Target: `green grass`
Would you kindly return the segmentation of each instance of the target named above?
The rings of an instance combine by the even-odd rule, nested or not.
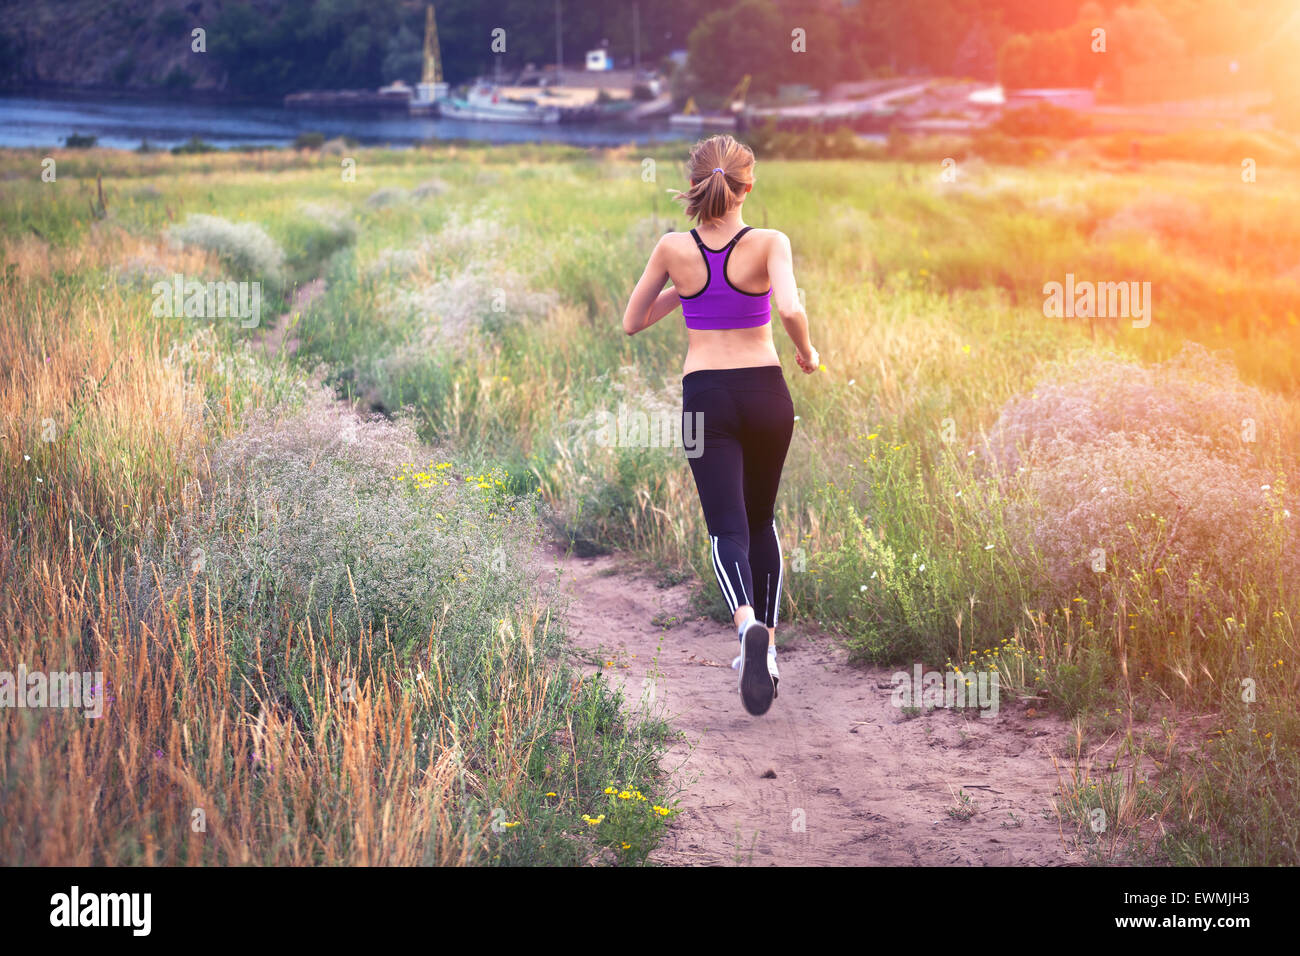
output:
[[[1248,185],[1229,156],[1199,165],[1163,160],[1130,170],[1104,154],[1065,148],[1026,165],[996,165],[962,151],[956,183],[941,183],[939,160],[760,161],[745,220],[787,232],[825,372],[789,380],[799,417],[776,514],[787,556],[787,616],[836,632],[861,660],[998,668],[1004,684],[1096,729],[1112,726],[1117,708],[1146,717],[1174,708],[1227,714],[1245,675],[1257,681],[1256,725],[1281,768],[1297,758],[1295,596],[1248,567],[1195,607],[1170,605],[1156,566],[1126,568],[1085,593],[1061,592],[1023,530],[1028,486],[988,466],[987,436],[1010,400],[1030,392],[1050,369],[1113,351],[1149,363],[1170,359],[1189,341],[1229,350],[1238,374],[1281,403],[1251,460],[1278,475],[1279,495],[1295,475],[1300,415],[1293,370],[1300,351],[1300,179],[1280,167]],[[143,242],[194,212],[259,223],[284,249],[290,285],[323,274],[327,291],[301,319],[298,368],[324,363],[327,383],[390,414],[405,408],[424,442],[456,449],[457,465],[471,473],[495,468],[511,494],[539,496],[548,528],[580,552],[628,548],[673,580],[690,571],[708,582],[701,518],[687,467],[676,448],[599,447],[587,438],[592,416],[625,403],[649,412],[674,409],[686,337],[674,316],[631,340],[619,328],[625,299],[659,231],[685,226],[668,194],[681,158],[668,147],[588,153],[566,148],[357,150],[356,183],[341,180],[338,157],[285,153],[185,157],[60,154],[60,183],[6,181],[0,232],[14,248],[39,233],[58,248],[75,248],[112,227]],[[1122,832],[1162,861],[1296,861],[1300,852],[1288,814],[1289,780],[1231,746],[1205,762],[1172,762],[1116,806],[1126,823],[1146,801],[1204,831],[1200,839],[1175,826],[1154,837],[1135,824]],[[1154,312],[1151,326],[1045,318],[1043,285],[1071,274],[1097,281],[1150,281]],[[611,821],[611,851],[648,844],[603,788],[649,786],[610,756],[576,785],[572,809]],[[103,272],[77,267],[12,286],[19,304],[60,295],[93,312]],[[82,213],[94,171],[105,175],[108,223]],[[508,828],[530,855],[558,843]],[[1175,752],[1197,752],[1204,742],[1184,727]],[[703,586],[701,607],[723,620],[721,599]],[[605,712],[586,738],[598,743],[616,718]],[[1079,819],[1102,804],[1074,789]],[[30,171],[31,155],[8,153],[5,168]],[[350,226],[323,229],[313,204]],[[531,817],[552,807],[534,793],[523,806]],[[656,181],[642,179],[643,158],[656,159]],[[219,330],[225,347],[238,348],[239,330]],[[777,329],[778,349],[791,369],[789,344]],[[188,335],[186,322],[173,322],[166,335]],[[552,770],[563,758],[538,744]]]

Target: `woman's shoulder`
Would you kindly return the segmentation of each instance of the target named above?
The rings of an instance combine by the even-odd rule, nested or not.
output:
[[[657,239],[653,254],[659,256],[667,255],[674,256],[685,253],[688,249],[693,250],[695,244],[690,232],[679,232],[669,231],[661,234]]]
[[[671,231],[663,233],[657,241],[656,249],[672,252],[679,251],[693,253],[698,242],[690,230],[686,231]],[[749,227],[743,239],[747,245],[770,246],[774,244],[789,246],[789,240],[784,233],[776,229]]]
[[[661,234],[656,241],[656,248],[664,249],[662,248],[684,247],[688,245],[693,249],[695,245],[695,241],[690,231],[668,231]]]
[[[789,250],[790,242],[787,236],[782,231],[775,229],[752,227],[746,238],[760,248],[761,253],[769,256],[782,250]]]

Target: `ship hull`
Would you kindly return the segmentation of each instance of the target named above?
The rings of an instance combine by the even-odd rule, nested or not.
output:
[[[560,118],[559,110],[550,108],[515,108],[511,105],[502,106],[494,105],[475,105],[465,101],[453,100],[444,100],[439,103],[439,113],[442,117],[474,121],[544,124],[558,122]]]

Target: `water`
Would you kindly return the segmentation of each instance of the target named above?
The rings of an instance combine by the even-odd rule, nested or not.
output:
[[[347,135],[366,145],[405,147],[417,141],[464,138],[492,142],[546,141],[588,145],[613,145],[627,142],[686,138],[693,134],[673,129],[663,120],[637,125],[609,123],[544,125],[481,122],[409,116],[403,113],[372,110],[325,110],[287,109],[279,106],[140,100],[91,95],[55,94],[0,95],[0,147],[58,147],[72,133],[97,136],[99,146],[133,150],[146,138],[152,146],[169,148],[196,137],[223,148],[246,144],[288,146],[300,132],[319,131],[328,138]]]

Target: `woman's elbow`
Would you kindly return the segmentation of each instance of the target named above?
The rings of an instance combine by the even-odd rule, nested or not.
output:
[[[777,311],[782,320],[788,322],[802,319],[806,320],[806,312],[800,303],[796,299],[790,302],[778,304]]]

